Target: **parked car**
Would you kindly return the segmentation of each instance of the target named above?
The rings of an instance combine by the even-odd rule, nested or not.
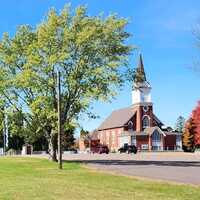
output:
[[[132,153],[136,154],[137,152],[137,147],[134,145],[123,144],[125,145],[117,150],[121,153]]]
[[[91,147],[91,151],[92,153],[96,153],[100,154],[104,153],[108,154],[109,153],[109,149],[108,146],[104,145],[97,145],[99,146]]]
[[[77,154],[78,152],[76,148],[68,148],[66,152],[74,154]]]

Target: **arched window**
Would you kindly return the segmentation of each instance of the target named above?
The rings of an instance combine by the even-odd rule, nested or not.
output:
[[[161,148],[161,137],[160,133],[156,130],[155,130],[152,135],[151,138],[152,136],[152,150],[160,150]]]
[[[146,128],[150,126],[150,120],[148,116],[144,116],[143,118],[142,125],[143,123],[143,128]]]
[[[155,142],[160,142],[161,140],[161,136],[159,132],[158,131],[154,131],[152,135],[152,141]]]

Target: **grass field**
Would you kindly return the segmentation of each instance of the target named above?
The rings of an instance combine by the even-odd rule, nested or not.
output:
[[[14,157],[9,157],[7,158],[0,158],[0,199],[9,200],[40,200],[87,200],[148,200],[200,200],[200,187],[195,187],[184,185],[172,185],[164,183],[153,182],[133,179],[131,178],[111,175],[97,172],[84,168],[78,164],[72,163],[64,163],[64,170],[59,171],[56,164],[43,159]]]

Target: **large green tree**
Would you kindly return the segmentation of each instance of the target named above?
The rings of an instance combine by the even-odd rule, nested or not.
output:
[[[1,70],[0,81],[0,94],[17,110],[22,107],[25,114],[23,116],[27,127],[34,131],[35,128],[35,134],[43,134],[47,139],[49,143],[50,153],[52,160],[56,160],[57,116],[56,77],[56,72],[58,69],[61,73],[62,103],[62,123],[65,127],[69,127],[77,120],[82,113],[86,113],[92,117],[91,103],[100,100],[106,101],[111,99],[116,93],[118,87],[121,87],[125,80],[126,71],[128,64],[127,59],[132,49],[126,42],[130,35],[126,30],[127,20],[113,15],[106,17],[100,16],[89,16],[85,7],[83,6],[78,7],[75,11],[71,11],[70,7],[66,6],[59,14],[53,9],[51,9],[44,20],[35,28],[25,25],[20,27],[11,39],[6,33],[0,43],[0,66]]]

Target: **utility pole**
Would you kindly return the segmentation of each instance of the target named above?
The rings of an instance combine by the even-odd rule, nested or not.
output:
[[[3,109],[3,114],[4,112],[3,117],[3,152],[5,156],[6,154],[6,149],[8,146],[8,117],[5,111],[7,110],[4,108]]]
[[[62,169],[62,151],[61,136],[62,129],[61,125],[62,127],[61,122],[61,92],[60,77],[60,73],[58,70],[57,75],[57,105],[58,121],[58,165],[59,169]]]
[[[5,115],[4,113],[3,126],[3,152],[5,156],[6,154],[6,126]]]

